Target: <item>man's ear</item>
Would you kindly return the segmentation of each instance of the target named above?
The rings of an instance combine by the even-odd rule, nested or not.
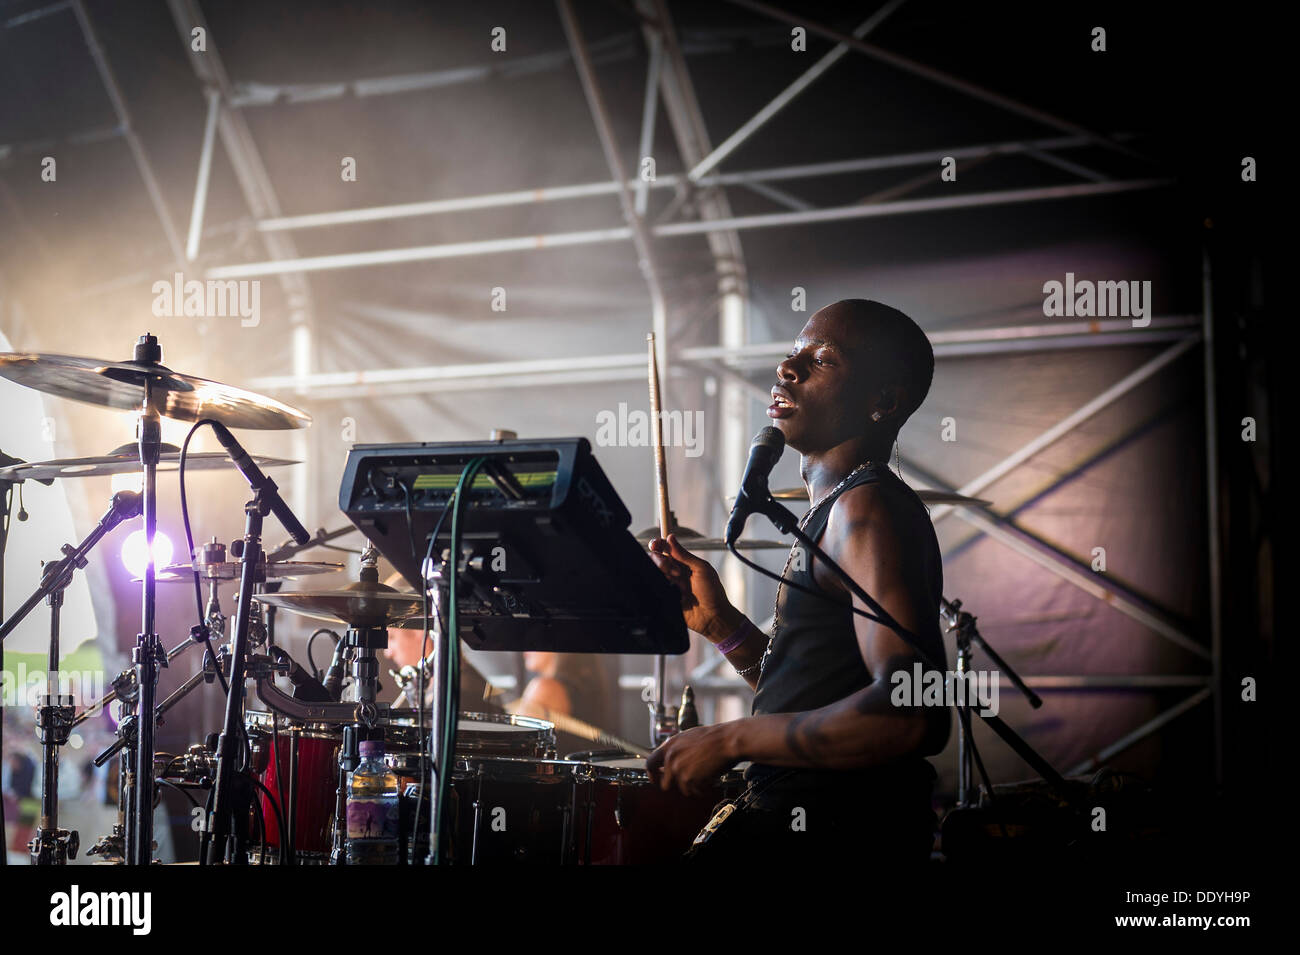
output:
[[[889,386],[881,389],[876,402],[876,408],[884,415],[894,414],[902,404],[902,389],[897,386]]]

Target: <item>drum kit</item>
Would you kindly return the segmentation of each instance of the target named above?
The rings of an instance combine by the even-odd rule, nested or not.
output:
[[[12,461],[0,468],[0,491],[22,483],[132,473],[141,475],[141,493],[119,491],[92,535],[46,564],[40,587],[0,627],[2,641],[43,601],[50,605],[49,684],[37,707],[37,731],[45,755],[40,824],[29,846],[32,864],[64,864],[79,851],[79,833],[58,827],[58,756],[73,730],[113,702],[119,706],[118,739],[94,760],[99,767],[116,757],[120,768],[118,824],[88,851],[107,863],[148,864],[154,860],[153,820],[161,786],[206,793],[203,862],[340,863],[347,775],[356,765],[359,736],[385,739],[387,762],[402,781],[402,860],[423,861],[429,852],[429,820],[418,809],[430,784],[425,718],[377,702],[379,660],[390,627],[427,625],[423,595],[401,592],[378,582],[377,552],[368,545],[359,579],[338,589],[277,590],[280,583],[342,571],[342,564],[293,559],[298,553],[352,530],[307,534],[261,471],[297,462],[245,453],[228,429],[292,429],[309,425],[308,415],[270,398],[164,367],[157,337],[146,333],[127,362],[51,354],[0,353],[0,376],[46,393],[104,407],[139,411],[136,440],[101,456],[32,462]],[[709,817],[714,802],[743,786],[735,771],[717,781],[715,798],[674,796],[651,785],[640,746],[558,757],[554,722],[521,715],[464,712],[455,733],[452,777],[443,825],[444,858],[451,863],[530,862],[565,863],[654,862],[678,856]],[[64,589],[98,542],[117,525],[143,515],[149,559],[140,577],[142,624],[131,666],[117,676],[104,697],[77,711],[72,698],[58,692],[59,612]],[[157,567],[152,559],[157,523],[157,474],[162,471],[186,472],[224,467],[233,460],[255,493],[246,507],[246,535],[228,548],[215,539],[190,549],[191,561]],[[227,695],[225,726],[178,757],[154,753],[155,730],[171,708],[196,688],[217,681]],[[273,615],[277,610],[347,628],[323,682],[299,666],[274,640]],[[157,583],[208,586],[207,602],[188,638],[165,650],[155,627]],[[227,452],[201,453],[161,442],[162,417],[212,427]],[[201,668],[166,699],[156,700],[158,672],[195,643],[206,648]],[[273,511],[297,541],[266,554],[261,547],[261,518]],[[237,581],[235,625],[228,634],[218,589]],[[569,717],[564,728],[604,745],[619,738]],[[266,710],[244,708],[244,680],[254,680]],[[276,686],[276,677],[289,677],[292,695]],[[343,669],[351,668],[352,684],[344,688]]]
[[[114,701],[120,708],[116,742],[94,759],[97,766],[119,759],[119,823],[89,850],[103,861],[146,866],[154,860],[153,820],[161,785],[204,794],[201,863],[339,864],[344,860],[348,780],[363,740],[385,740],[385,760],[401,781],[401,859],[416,864],[432,858],[458,864],[513,862],[597,864],[670,861],[687,849],[719,800],[735,797],[744,787],[738,770],[721,775],[708,794],[690,797],[659,790],[646,773],[645,749],[630,745],[560,756],[556,751],[556,720],[461,711],[447,763],[427,727],[454,709],[401,709],[379,702],[379,653],[392,626],[436,631],[447,648],[444,611],[429,613],[447,599],[446,591],[404,592],[379,582],[377,534],[344,507],[356,526],[309,535],[262,471],[297,462],[247,454],[229,429],[294,429],[309,425],[308,415],[268,397],[168,369],[156,336],[144,334],[130,360],[117,362],[50,354],[0,353],[0,376],[49,394],[105,407],[139,411],[136,441],[99,456],[0,466],[0,493],[22,482],[139,473],[142,492],[118,491],[92,534],[45,565],[40,587],[0,626],[1,642],[44,600],[50,605],[49,684],[37,707],[37,734],[45,754],[40,824],[29,846],[32,864],[63,865],[79,851],[79,833],[58,827],[58,756],[74,728]],[[130,667],[115,678],[107,695],[78,712],[59,686],[59,611],[65,588],[97,543],[119,523],[143,516],[149,558],[140,577],[142,624]],[[245,535],[227,547],[214,539],[197,547],[189,540],[190,561],[157,568],[152,557],[157,524],[157,474],[178,470],[183,508],[186,471],[224,467],[229,460],[243,474],[254,494],[245,505]],[[155,731],[169,709],[195,689],[215,681],[227,695],[222,729],[177,757],[155,754]],[[345,628],[323,680],[304,669],[274,640],[276,610]],[[362,556],[360,578],[340,588],[279,591],[280,583],[342,571],[342,564],[294,559],[301,553],[360,528],[372,539]],[[650,735],[655,745],[687,725],[664,700],[664,652],[681,652],[686,635],[654,643],[633,612],[626,638],[642,641],[631,651],[604,640],[600,651],[658,653]],[[199,618],[187,637],[168,651],[155,630],[157,583],[192,584]],[[638,537],[679,533],[686,547],[719,550],[727,544],[677,526],[668,504],[661,435],[655,437],[659,527]],[[206,648],[201,668],[166,699],[157,701],[158,672],[195,643]],[[494,462],[483,472],[518,514],[535,472],[514,476]],[[523,588],[544,576],[488,588],[511,605],[504,617],[524,618]],[[268,553],[261,546],[265,515],[275,515],[294,540]],[[182,448],[161,443],[161,417],[193,423]],[[188,453],[190,438],[205,424],[213,429],[225,453]],[[562,728],[604,746],[622,740],[570,717]],[[218,588],[237,581],[234,625],[228,633]],[[649,340],[651,407],[658,411],[658,378],[653,339]],[[603,474],[584,470],[575,492],[590,496]],[[265,711],[245,707],[245,681],[253,681]],[[411,520],[410,490],[405,502],[382,505]],[[430,774],[448,764],[451,778],[440,785]],[[753,549],[787,545],[753,540],[739,545]],[[431,818],[443,819],[438,840],[430,839]],[[437,816],[422,809],[444,798]],[[423,493],[446,495],[431,480]],[[985,504],[949,495],[943,502]],[[281,677],[294,686],[290,694],[276,684]],[[446,670],[434,683],[445,694]],[[608,526],[609,501],[598,512]],[[440,575],[420,567],[427,583]],[[656,572],[651,583],[668,589]]]

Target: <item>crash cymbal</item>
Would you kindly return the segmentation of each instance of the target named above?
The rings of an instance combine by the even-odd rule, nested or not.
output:
[[[718,538],[707,538],[698,531],[685,526],[680,526],[673,532],[683,546],[692,551],[727,550],[725,540]],[[752,539],[744,539],[736,542],[737,549],[744,550],[771,549],[788,549],[790,544],[776,541]],[[660,530],[656,528],[648,528],[638,533],[635,538],[643,544],[660,537]]]
[[[928,504],[949,504],[976,507],[987,507],[992,505],[991,501],[968,497],[952,492],[928,489],[913,489],[921,501]],[[773,498],[779,500],[790,500],[807,502],[808,498],[806,487],[796,487],[775,490],[771,492]]]
[[[143,403],[145,382],[150,383],[153,407],[164,417],[188,422],[210,417],[231,428],[276,430],[307,427],[311,417],[274,399],[232,386],[176,372],[157,362],[136,360],[117,362],[60,354],[0,353],[0,375],[30,388],[90,404],[126,410],[139,410]]]
[[[298,615],[354,627],[391,627],[421,616],[423,609],[423,601],[420,595],[400,592],[380,583],[355,582],[340,590],[295,592],[253,595],[252,599]]]
[[[343,571],[344,565],[340,563],[296,561],[280,561],[263,564],[265,575],[259,574],[259,578],[266,581],[295,579],[300,577]],[[225,562],[201,563],[194,566],[202,580],[235,580],[240,578],[242,565],[238,560]],[[193,581],[191,564],[179,563],[162,568],[156,577],[160,581]]]
[[[141,468],[138,447],[134,444],[128,444],[113,450],[106,455],[24,463],[0,468],[0,480],[48,480],[56,478],[90,477],[139,472]],[[186,470],[210,470],[233,467],[227,454],[223,452],[190,452],[186,459]],[[160,472],[178,470],[180,461],[180,450],[176,445],[163,444],[158,466]],[[262,468],[286,466],[300,462],[257,455],[252,455],[253,460]]]

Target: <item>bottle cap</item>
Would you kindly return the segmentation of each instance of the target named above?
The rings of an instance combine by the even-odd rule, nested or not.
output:
[[[360,754],[363,758],[370,757],[382,757],[385,753],[385,744],[383,740],[367,740],[361,742],[359,746]]]

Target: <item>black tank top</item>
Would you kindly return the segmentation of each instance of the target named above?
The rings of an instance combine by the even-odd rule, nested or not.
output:
[[[830,705],[868,686],[873,680],[862,658],[856,637],[850,599],[844,592],[827,592],[814,580],[812,555],[795,543],[785,577],[794,583],[826,595],[830,600],[806,594],[790,586],[780,588],[775,631],[751,707],[754,714],[803,712]],[[923,535],[921,566],[915,570],[926,575],[927,598],[934,606],[934,627],[919,634],[926,642],[925,651],[938,660],[946,659],[937,621],[942,590],[941,554],[925,504],[884,465],[871,463],[819,507],[803,530],[812,540],[821,542],[837,497],[862,484],[878,484],[890,511],[897,516],[905,533]],[[935,778],[933,771],[922,757],[911,757],[894,765],[867,770],[798,770],[781,781],[781,788],[799,788],[860,783],[876,788],[884,779],[900,775],[912,781]],[[765,780],[779,770],[755,763],[745,774],[753,782]]]

